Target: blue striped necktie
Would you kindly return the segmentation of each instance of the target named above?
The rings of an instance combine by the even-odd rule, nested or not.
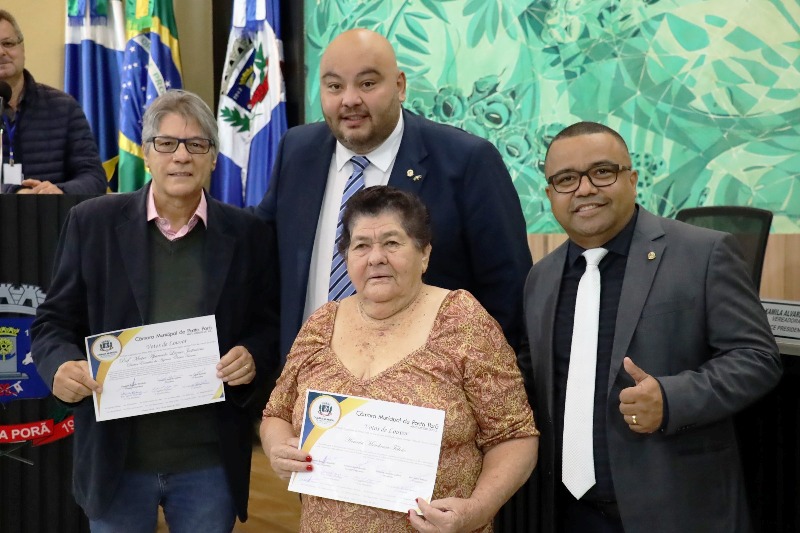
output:
[[[355,156],[350,159],[353,166],[353,171],[346,183],[342,197],[337,224],[329,286],[328,301],[340,300],[353,294],[355,290],[347,273],[346,266],[343,256],[338,251],[338,244],[341,239],[343,226],[342,221],[343,213],[348,201],[355,193],[364,188],[364,170],[370,163],[366,157]]]

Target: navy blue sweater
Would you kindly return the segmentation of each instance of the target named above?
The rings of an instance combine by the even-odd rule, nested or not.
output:
[[[68,194],[101,194],[107,191],[107,179],[99,158],[97,145],[85,116],[77,101],[66,93],[35,81],[32,75],[24,70],[25,85],[23,97],[16,114],[13,141],[15,162],[22,163],[24,177],[52,182]],[[9,132],[3,132],[3,163],[9,162]],[[3,185],[3,192],[14,192],[20,187]]]

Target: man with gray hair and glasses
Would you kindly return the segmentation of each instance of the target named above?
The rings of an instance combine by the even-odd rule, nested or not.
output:
[[[216,119],[207,105],[194,94],[177,90],[164,93],[152,102],[143,116],[143,152],[153,180],[137,192],[99,197],[80,203],[69,212],[56,255],[53,280],[32,327],[34,361],[40,374],[58,399],[73,407],[75,419],[73,489],[76,500],[86,512],[93,532],[155,532],[159,504],[172,531],[231,532],[236,517],[246,521],[253,432],[251,402],[261,399],[256,393],[277,363],[277,287],[269,283],[277,277],[263,274],[273,269],[263,241],[271,235],[254,215],[212,199],[203,190],[216,163],[218,140]],[[220,358],[215,371],[224,384],[224,402],[97,422],[91,394],[102,390],[89,371],[84,346],[85,336],[151,324],[205,316],[214,314]]]
[[[0,119],[3,145],[2,192],[25,194],[104,194],[107,188],[107,179],[99,157],[97,145],[85,116],[77,101],[65,93],[52,87],[36,82],[30,72],[25,69],[25,46],[22,32],[14,16],[6,10],[0,9],[0,94],[6,93],[5,111]]]

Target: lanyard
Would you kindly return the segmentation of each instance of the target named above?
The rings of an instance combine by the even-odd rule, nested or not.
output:
[[[9,164],[13,166],[15,162],[14,159],[14,146],[13,139],[17,125],[17,121],[16,120],[12,126],[7,116],[4,113],[3,118],[8,136],[9,146]]]

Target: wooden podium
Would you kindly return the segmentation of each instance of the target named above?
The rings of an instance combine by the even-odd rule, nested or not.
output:
[[[89,531],[88,520],[72,496],[72,453],[71,420],[68,409],[46,392],[40,399],[26,398],[26,394],[37,394],[43,384],[28,356],[30,343],[23,325],[32,320],[34,311],[48,290],[60,231],[70,208],[90,196],[0,194],[0,531],[7,533],[44,533],[56,531],[67,533]]]

